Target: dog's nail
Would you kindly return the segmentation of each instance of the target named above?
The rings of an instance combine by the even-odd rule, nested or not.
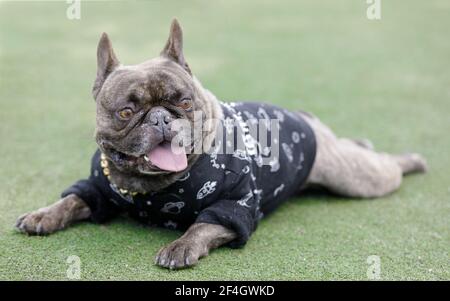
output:
[[[36,229],[36,233],[37,235],[41,235],[45,234],[43,232],[43,228],[41,224],[38,224],[37,228]]]
[[[145,161],[149,162],[150,161],[148,157],[147,156],[146,154],[144,157]]]
[[[15,224],[15,227],[19,228],[23,221],[27,215],[28,214],[24,214],[18,218]]]
[[[174,269],[175,267],[175,262],[173,259],[170,263],[169,267],[171,268],[169,269]]]
[[[25,231],[25,225],[22,223],[21,222],[18,228],[19,230],[24,231]]]
[[[16,224],[15,228],[17,231],[22,232],[23,232],[23,230],[21,224],[17,225]]]

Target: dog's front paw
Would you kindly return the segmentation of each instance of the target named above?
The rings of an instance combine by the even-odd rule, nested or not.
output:
[[[201,257],[208,255],[208,250],[206,246],[200,245],[188,240],[182,238],[177,240],[176,240],[167,246],[162,248],[158,253],[155,259],[156,264],[162,267],[173,269],[179,269],[191,266],[196,265]]]
[[[47,208],[43,208],[36,211],[22,215],[18,219],[15,226],[20,231],[32,235],[44,235],[52,233],[62,228],[63,228],[62,222],[62,218]]]

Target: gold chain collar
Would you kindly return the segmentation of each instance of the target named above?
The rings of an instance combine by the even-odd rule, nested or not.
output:
[[[101,154],[101,158],[100,165],[102,168],[103,173],[107,178],[110,183],[115,186],[116,186],[120,193],[124,195],[128,195],[128,194],[134,197],[135,196],[139,194],[141,194],[139,192],[134,192],[124,189],[118,187],[113,183],[112,183],[110,174],[109,163],[106,157],[102,152]],[[144,195],[147,193],[141,193],[142,194]]]

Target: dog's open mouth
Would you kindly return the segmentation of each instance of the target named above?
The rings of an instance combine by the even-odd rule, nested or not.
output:
[[[142,167],[142,171],[155,170],[174,172],[178,172],[184,170],[187,166],[187,156],[184,147],[178,146],[167,141],[164,141],[145,154],[138,156],[130,155],[112,148],[108,148],[111,160],[115,163],[121,166],[136,166]]]

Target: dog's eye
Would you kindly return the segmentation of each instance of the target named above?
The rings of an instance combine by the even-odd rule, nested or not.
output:
[[[125,108],[118,111],[118,116],[121,118],[119,119],[127,120],[131,118],[134,114],[134,112],[129,108]]]
[[[192,100],[188,98],[185,98],[178,102],[177,106],[187,111],[190,111],[192,108]]]

